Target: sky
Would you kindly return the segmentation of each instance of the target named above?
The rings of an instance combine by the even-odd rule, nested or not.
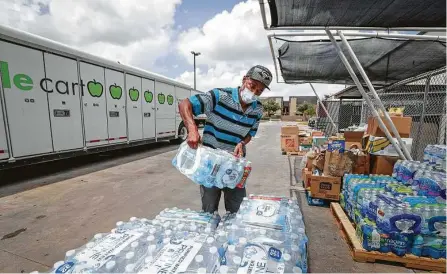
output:
[[[87,52],[167,76],[194,87],[193,56],[190,51],[201,52],[200,56],[196,57],[197,90],[205,91],[220,87],[234,87],[241,84],[242,78],[251,66],[258,64],[266,66],[274,73],[274,66],[267,37],[268,32],[264,29],[258,0],[216,0],[212,1],[198,0],[78,0],[74,1],[58,0],[0,0],[0,24],[5,25],[39,35]],[[313,95],[309,84],[291,85],[279,83],[274,78],[269,90],[264,92],[262,96],[283,96],[287,101],[289,96]],[[341,85],[314,84],[320,96],[337,92],[345,87]]]

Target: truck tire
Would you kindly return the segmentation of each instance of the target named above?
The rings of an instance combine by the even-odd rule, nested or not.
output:
[[[178,138],[173,140],[172,139],[172,143],[176,144],[180,144],[186,140],[187,138],[187,129],[183,122],[181,122],[178,129]]]

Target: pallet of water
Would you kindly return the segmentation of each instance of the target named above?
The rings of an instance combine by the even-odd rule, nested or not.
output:
[[[98,233],[87,243],[80,247],[66,252],[64,260],[55,263],[50,273],[77,273],[81,272],[98,273],[227,273],[231,272],[246,273],[261,269],[282,273],[307,272],[307,240],[300,210],[296,202],[285,198],[265,196],[252,196],[244,199],[237,214],[227,214],[221,218],[217,212],[213,214],[186,209],[168,208],[160,212],[153,220],[133,217],[126,221],[119,221],[110,233]]]
[[[421,196],[420,186],[407,185],[389,176],[372,175],[370,176],[349,174],[344,176],[344,183],[340,203],[350,218],[356,223],[358,236],[364,248],[369,251],[391,252],[399,256],[410,254],[438,259],[446,257],[446,210],[445,197],[440,197],[439,193],[423,192],[434,196]]]

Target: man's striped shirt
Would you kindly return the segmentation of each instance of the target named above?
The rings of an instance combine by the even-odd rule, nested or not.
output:
[[[263,113],[263,109],[262,104],[258,101],[251,103],[244,113],[239,100],[239,87],[236,88],[217,88],[205,93],[198,94],[190,97],[189,100],[192,105],[194,115],[206,114],[207,118],[203,134],[203,144],[209,147],[222,149],[231,152],[233,152],[236,145],[244,139],[247,135],[255,136]]]

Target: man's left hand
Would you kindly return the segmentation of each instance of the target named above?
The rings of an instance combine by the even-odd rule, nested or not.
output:
[[[240,143],[238,144],[237,144],[234,150],[234,156],[238,157],[242,157],[243,155],[243,145],[244,144]]]

